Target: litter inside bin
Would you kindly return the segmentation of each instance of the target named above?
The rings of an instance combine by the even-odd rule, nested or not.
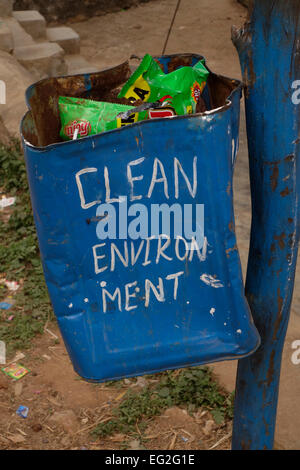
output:
[[[59,97],[59,106],[61,122],[61,127],[60,136],[65,140],[73,140],[77,139],[122,127],[133,123],[147,119],[148,113],[153,112],[160,108],[164,107],[162,111],[166,112],[165,103],[167,102],[145,103],[136,107],[115,103],[105,102],[101,102],[71,97]]]
[[[118,96],[120,98],[127,98],[130,102],[134,102],[139,99],[146,102],[163,101],[167,100],[169,104],[173,109],[173,115],[193,114],[196,110],[196,106],[204,88],[209,74],[208,70],[206,69],[202,59],[193,66],[184,66],[172,72],[165,74],[151,56],[146,54],[140,65],[124,86]]]
[[[100,102],[72,97],[59,97],[59,106],[61,122],[61,129],[60,136],[65,140],[72,140],[76,129],[78,130],[77,136],[80,138],[106,131],[106,126],[109,121],[113,121],[118,113],[132,109],[132,106],[104,102]]]
[[[27,95],[27,102],[31,111],[24,119],[24,138],[34,146],[41,147],[72,139],[76,130],[78,138],[113,129],[147,119],[170,117],[176,114],[202,113],[224,106],[232,91],[238,86],[239,82],[213,73],[208,69],[203,58],[190,54],[182,54],[178,56],[167,56],[163,63],[147,54],[133,74],[128,61],[116,67],[96,73],[44,79],[28,88]],[[59,101],[72,98],[90,100],[94,110],[101,103],[118,105],[115,115],[119,119],[112,119],[104,125],[97,124],[96,129],[94,125],[79,121],[82,117],[70,119],[70,125],[66,133],[62,128],[66,118],[61,118]],[[143,105],[143,93],[135,96],[136,101],[130,100],[132,84],[136,82],[137,72],[142,69],[147,72],[146,77],[151,87],[151,93],[148,97],[147,106],[151,100],[155,103],[150,109],[146,108],[142,111],[133,110],[133,114],[125,117],[120,117],[121,105],[125,106],[123,110]],[[167,91],[159,93],[158,81]],[[184,86],[185,94],[180,90],[184,77],[186,81]],[[180,93],[174,94],[174,90]]]
[[[192,67],[186,66],[166,74],[149,54],[146,54],[139,66],[126,83],[118,95],[118,99],[123,98],[127,100],[127,104],[101,102],[71,97],[59,97],[59,107],[61,122],[61,130],[60,135],[65,141],[80,138],[118,128],[143,120],[156,118],[171,117],[177,115],[192,114],[196,112],[196,107],[206,83],[209,72],[205,67],[202,60]],[[146,104],[138,106],[138,102],[148,102]]]

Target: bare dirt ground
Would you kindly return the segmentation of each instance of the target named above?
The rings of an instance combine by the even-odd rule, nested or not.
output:
[[[210,449],[217,443],[216,449],[230,449],[231,422],[227,420],[223,425],[216,425],[209,413],[201,409],[190,416],[185,411],[178,408],[170,408],[162,416],[153,419],[145,433],[145,439],[136,438],[127,442],[123,435],[117,434],[110,438],[94,438],[89,434],[96,424],[110,419],[112,410],[130,387],[136,390],[144,384],[133,379],[116,387],[86,383],[75,374],[56,326],[52,324],[47,326],[59,338],[58,342],[47,332],[35,340],[31,348],[20,362],[32,372],[16,383],[2,374],[0,378],[0,449],[119,449],[125,447],[135,449]],[[142,56],[147,52],[153,55],[161,53],[165,38],[175,6],[176,0],[157,0],[132,9],[72,24],[81,36],[81,53],[93,64],[102,69],[120,63],[132,54]],[[202,0],[198,2],[183,0],[170,39],[166,53],[195,52],[206,56],[210,69],[231,77],[240,78],[240,70],[237,55],[230,39],[231,24],[241,25],[246,17],[246,10],[234,0]],[[277,436],[281,448],[300,449],[298,426],[299,420],[299,408],[296,401],[300,391],[299,368],[291,364],[290,357],[291,340],[300,338],[300,296],[299,281],[296,285],[291,322],[285,350]],[[242,119],[241,147],[235,174],[235,189],[236,227],[239,247],[244,273],[247,260],[251,208],[250,202],[245,127]],[[230,390],[234,388],[236,363],[223,363],[214,367],[221,381]],[[23,419],[15,414],[19,404],[29,407],[28,418]]]
[[[129,437],[119,433],[105,438],[93,437],[91,432],[97,424],[109,421],[113,417],[112,412],[130,387],[134,392],[140,391],[149,383],[158,380],[152,377],[121,381],[115,386],[88,383],[84,381],[74,372],[57,327],[51,323],[51,330],[38,337],[29,351],[24,351],[25,357],[20,361],[31,372],[17,382],[1,374],[0,379],[0,449],[72,449],[76,450],[119,449],[180,449],[184,450],[195,449],[209,449],[217,444],[216,449],[229,449],[232,423],[227,419],[223,424],[217,425],[208,411],[201,409],[190,415],[186,410],[177,407],[169,408],[160,416],[152,418],[146,430],[142,433],[136,424],[136,436]],[[28,417],[24,419],[17,415],[16,411],[20,405],[29,407]],[[52,334],[59,336],[59,341]]]

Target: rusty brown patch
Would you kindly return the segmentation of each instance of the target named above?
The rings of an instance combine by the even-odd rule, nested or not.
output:
[[[265,418],[263,416],[262,420],[263,418],[263,421],[265,429],[265,435],[268,436],[269,436],[270,432],[269,431],[269,427],[270,427]]]
[[[38,138],[34,122],[32,117],[32,113],[29,111],[26,115],[24,119],[22,131],[25,139],[33,145],[38,147]]]
[[[280,194],[283,198],[284,197],[290,194],[291,191],[290,191],[288,187],[287,187],[282,191],[281,190]]]
[[[246,67],[243,73],[243,79],[245,83],[244,91],[245,97],[247,99],[248,99],[250,95],[250,89],[255,83],[256,79],[256,75],[254,71],[252,52],[249,50],[247,56],[248,54],[248,67]]]
[[[266,391],[267,393],[266,387],[264,387],[263,390],[263,401],[265,404],[267,394]]]
[[[285,233],[281,233],[279,236],[275,235],[274,234],[274,238],[278,243],[280,249],[283,250],[285,246],[285,241],[284,241],[286,237]]]
[[[233,247],[226,250],[226,255],[228,259],[230,257],[230,253],[234,251],[237,251],[238,250],[237,245],[234,245]]]
[[[229,230],[234,233],[235,231],[235,226],[233,222],[234,221],[231,221],[228,226]]]
[[[192,63],[193,59],[193,55],[192,54],[188,54],[186,55],[180,56],[175,56],[171,58],[168,64],[168,73],[175,71],[178,67],[183,66],[190,66]]]
[[[223,76],[214,74],[215,73],[211,73],[208,77],[207,82],[211,105],[211,109],[220,107],[225,105],[227,99],[234,89],[236,89],[239,84],[239,82],[231,80]]]
[[[269,367],[267,373],[267,386],[269,387],[271,384],[273,380],[275,370],[274,365],[275,350],[272,350],[271,354],[270,359]]]
[[[197,103],[196,108],[196,113],[202,113],[208,110],[207,109],[207,108],[205,103],[202,97],[200,96]]]
[[[274,192],[276,189],[278,185],[279,169],[277,165],[276,164],[273,168],[273,171],[270,177],[272,191]]]
[[[249,450],[251,445],[251,441],[249,439],[246,443],[243,439],[243,441],[241,441],[241,446],[242,450]]]
[[[226,189],[226,193],[227,193],[229,197],[231,193],[231,181],[229,181]]]
[[[249,54],[249,60],[248,64],[250,80],[250,84],[247,85],[253,86],[256,80],[256,75],[254,69],[253,59],[252,54]]]
[[[60,120],[58,106],[58,96],[67,96],[102,100],[103,96],[120,85],[127,80],[130,75],[130,69],[127,61],[124,63],[118,66],[90,75],[88,85],[86,76],[82,75],[66,77],[50,78],[42,80],[35,85],[34,93],[32,93],[30,100],[30,105],[32,114],[39,138],[39,145],[43,146],[62,141],[59,136],[60,126]]]
[[[300,137],[299,137],[292,143],[295,144],[297,145],[300,141]]]
[[[162,71],[164,71],[164,67],[162,63],[157,59],[154,59],[157,64],[158,64]]]
[[[281,297],[280,292],[280,288],[278,288],[277,291],[277,312],[276,319],[274,325],[274,329],[272,339],[272,341],[275,341],[277,337],[277,334],[281,324],[282,320],[283,301],[283,297]]]

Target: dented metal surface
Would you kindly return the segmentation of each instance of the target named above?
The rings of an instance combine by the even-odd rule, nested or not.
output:
[[[241,93],[241,82],[212,74],[204,98],[208,111],[204,113],[142,122],[116,130],[74,141],[54,143],[58,138],[57,105],[51,91],[52,83],[55,97],[63,91],[68,94],[67,84],[72,84],[70,91],[74,96],[108,96],[128,75],[114,72],[111,88],[91,84],[102,83],[100,77],[90,76],[47,80],[31,87],[27,94],[31,110],[25,117],[22,126],[26,162],[34,216],[38,235],[45,276],[55,314],[75,369],[81,376],[89,380],[101,381],[220,360],[242,357],[253,352],[259,343],[259,337],[253,324],[245,297],[235,235],[232,193],[232,174],[238,143],[239,108]],[[97,228],[101,218],[98,212],[99,204],[114,198],[116,206],[127,197],[128,205],[135,202],[142,203],[150,210],[154,204],[205,204],[204,244],[200,249],[178,244],[173,238],[167,246],[161,239],[134,240],[130,239],[102,240],[98,238]],[[201,56],[186,54],[159,58],[165,72],[176,66],[196,63]],[[52,122],[51,131],[47,131],[48,117]],[[51,100],[50,118],[45,112]],[[37,129],[34,135],[32,124],[34,120]],[[37,134],[40,145],[35,145]]]
[[[300,190],[299,155],[300,107],[292,103],[293,81],[299,79],[300,2],[279,0],[275,1],[260,0],[255,2],[251,20],[240,32],[233,32],[234,41],[239,53],[243,73],[247,83],[246,110],[252,201],[252,219],[251,238],[246,285],[246,293],[254,320],[262,339],[262,344],[255,354],[249,358],[239,361],[236,394],[233,439],[233,449],[273,449],[282,350],[288,323],[293,290],[299,237],[299,202]]]
[[[60,123],[58,105],[58,96],[69,96],[96,99],[100,101],[105,97],[110,90],[119,86],[127,80],[130,75],[130,70],[128,61],[118,66],[103,71],[98,73],[44,79],[28,88],[26,95],[27,106],[34,112],[32,114],[38,137],[38,146],[45,146],[57,142],[59,138]],[[93,95],[95,89],[97,94]]]

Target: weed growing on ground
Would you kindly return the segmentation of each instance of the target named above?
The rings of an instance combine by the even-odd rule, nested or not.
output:
[[[92,435],[100,437],[105,437],[113,434],[117,432],[125,434],[136,432],[137,423],[140,431],[144,431],[150,418],[160,415],[168,408],[175,406],[179,407],[184,406],[191,413],[196,411],[199,407],[209,410],[217,423],[222,423],[226,417],[232,419],[233,413],[233,396],[223,391],[220,387],[213,379],[212,372],[206,367],[186,368],[176,372],[168,371],[155,376],[160,379],[158,383],[154,385],[150,383],[138,393],[129,388],[120,404],[113,411],[114,416],[110,421],[98,424],[92,431]]]
[[[16,196],[16,204],[12,206],[11,215],[8,221],[2,220],[0,213],[0,256],[1,276],[9,280],[23,281],[23,286],[14,297],[15,303],[9,311],[3,312],[0,318],[0,339],[7,343],[7,352],[11,353],[15,350],[29,347],[32,338],[38,333],[42,332],[45,321],[53,315],[43,274],[35,228],[33,219],[24,158],[18,141],[13,141],[8,148],[0,144],[0,184],[1,192],[8,196]],[[7,312],[15,317],[11,322],[7,322],[6,316]],[[2,301],[7,294],[6,290],[1,289],[0,293]]]

